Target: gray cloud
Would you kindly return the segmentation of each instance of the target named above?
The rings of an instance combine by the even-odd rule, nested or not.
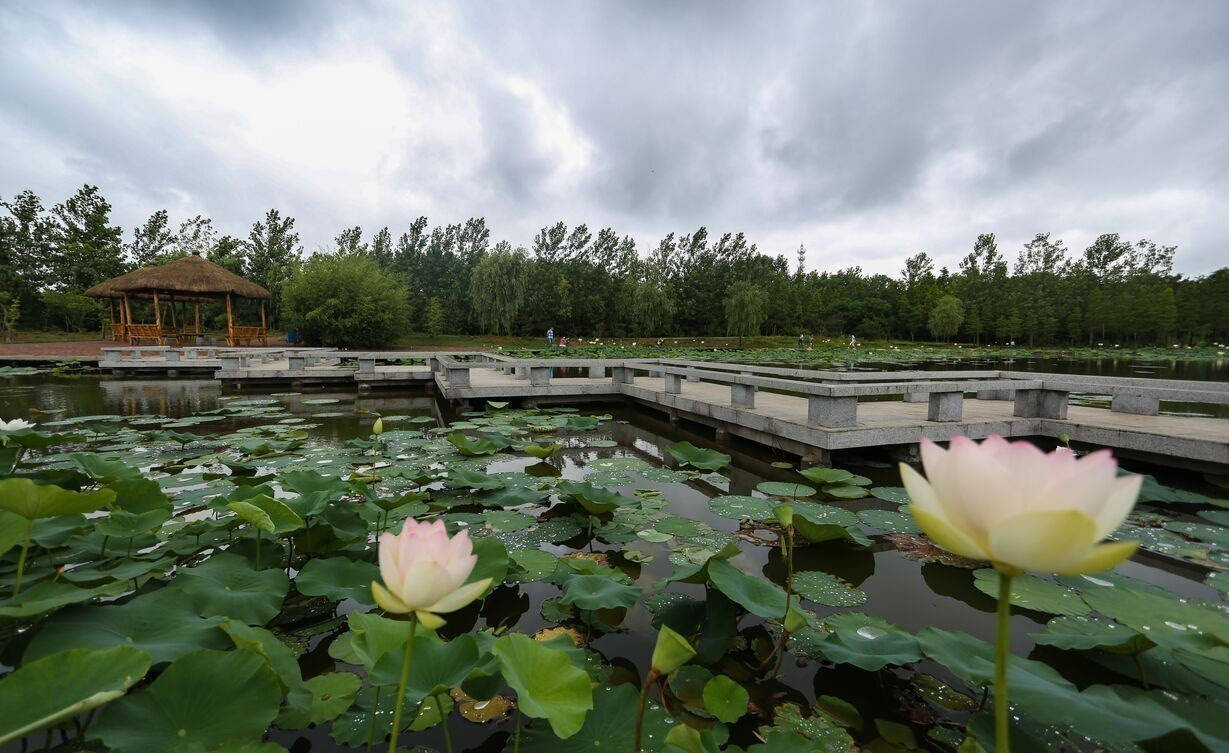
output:
[[[402,228],[421,212],[442,223],[485,214],[496,236],[527,244],[536,227],[561,219],[630,232],[646,248],[664,233],[707,225],[712,232],[743,230],[767,253],[787,252],[807,243],[811,266],[851,266],[892,273],[917,249],[953,266],[979,232],[996,231],[1009,254],[1036,232],[1052,231],[1077,250],[1104,231],[1179,245],[1178,269],[1198,275],[1224,265],[1229,239],[1229,153],[1223,143],[1229,124],[1229,5],[1219,2],[880,3],[524,2],[421,5],[284,2],[144,2],[101,4],[10,3],[0,9],[0,196],[32,187],[51,204],[85,181],[100,184],[129,228],[163,205],[180,214],[208,213],[223,230],[237,234],[273,204],[297,217],[308,248],[327,242],[344,225]]]

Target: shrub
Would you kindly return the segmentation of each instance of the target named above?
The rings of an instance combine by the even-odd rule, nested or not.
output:
[[[311,257],[286,284],[284,298],[286,316],[305,344],[335,347],[377,347],[390,344],[407,328],[408,314],[405,291],[391,275],[382,270],[369,258],[353,255],[339,256],[318,254]]]

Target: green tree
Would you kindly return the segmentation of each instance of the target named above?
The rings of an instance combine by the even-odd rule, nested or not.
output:
[[[15,332],[20,316],[21,303],[17,296],[8,292],[0,292],[0,341],[10,343]]]
[[[274,323],[281,321],[283,287],[294,272],[302,250],[298,235],[294,230],[295,220],[291,217],[282,217],[278,209],[270,209],[262,220],[255,222],[250,229],[246,246],[247,255],[245,265],[248,278],[269,290],[272,296],[269,309]]]
[[[39,197],[27,189],[19,193],[10,201],[0,201],[0,246],[0,291],[6,291],[13,297],[8,306],[16,305],[16,310],[30,320],[36,316],[40,305],[39,290],[45,283],[52,254],[51,224]]]
[[[748,281],[740,281],[731,286],[725,305],[727,335],[735,335],[739,337],[740,348],[744,337],[758,335],[767,314],[767,297],[761,289]]]
[[[95,186],[85,185],[52,210],[51,234],[55,251],[50,260],[50,280],[55,289],[79,293],[98,283],[121,274],[126,270],[121,242],[122,228],[110,224],[111,206]]]
[[[161,209],[154,212],[141,227],[133,229],[133,241],[129,244],[128,251],[137,266],[142,267],[163,263],[175,243],[175,238],[169,227],[169,218],[167,210]]]
[[[479,326],[487,332],[495,334],[511,334],[513,324],[523,300],[527,271],[527,261],[523,252],[519,250],[512,250],[509,244],[502,242],[492,251],[482,256],[473,269],[470,286],[472,303]]]
[[[437,338],[444,330],[446,318],[443,307],[437,298],[431,298],[426,308],[425,319],[425,326],[427,334],[433,339]]]
[[[47,291],[42,295],[48,317],[62,326],[65,331],[79,332],[96,330],[100,325],[98,300],[74,292],[66,291]]]
[[[667,292],[659,285],[650,280],[638,282],[635,288],[634,296],[636,336],[656,336],[669,334],[674,311],[674,305]]]
[[[207,254],[209,260],[240,276],[247,276],[245,251],[243,242],[229,235],[224,235],[217,240]]]
[[[930,330],[935,337],[941,340],[949,340],[954,337],[959,330],[965,319],[964,305],[961,300],[950,294],[940,297],[930,314],[928,324]]]
[[[404,290],[389,273],[382,270],[370,258],[322,254],[316,254],[309,258],[285,285],[284,296],[286,318],[297,329],[305,344],[335,347],[378,347],[390,344],[407,329],[408,313]]]

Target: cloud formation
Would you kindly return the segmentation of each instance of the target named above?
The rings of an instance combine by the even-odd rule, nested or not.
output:
[[[810,268],[851,266],[895,275],[906,256],[922,249],[952,268],[980,232],[996,232],[1009,255],[1036,232],[1052,232],[1078,251],[1103,231],[1179,245],[1177,270],[1196,275],[1224,265],[1229,247],[1229,44],[1229,4],[1219,2],[812,3],[606,2],[425,3],[189,2],[48,3],[18,0],[0,7],[0,196],[29,187],[53,204],[85,182],[100,184],[128,231],[162,206],[176,217],[207,214],[222,231],[238,235],[269,206],[294,215],[308,249],[325,244],[345,225],[400,232],[421,213],[437,223],[485,215],[496,237],[527,245],[536,229],[559,219],[631,233],[645,250],[670,230],[743,230],[764,252],[789,254],[805,243]]]

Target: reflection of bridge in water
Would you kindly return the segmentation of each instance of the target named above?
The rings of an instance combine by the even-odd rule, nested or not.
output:
[[[1113,448],[1121,454],[1200,468],[1229,468],[1229,418],[1162,414],[1162,405],[1203,405],[1222,413],[1229,404],[1229,383],[1034,373],[995,370],[846,372],[658,359],[514,359],[492,352],[355,352],[324,349],[215,349],[210,352],[176,352],[171,348],[117,349],[104,358],[103,366],[121,374],[175,373],[194,368],[209,370],[226,387],[242,389],[259,385],[344,385],[374,396],[373,388],[420,384],[458,407],[478,407],[487,400],[532,404],[601,401],[631,402],[716,429],[718,436],[734,435],[800,455],[809,462],[828,463],[832,451],[868,447],[913,446],[924,436],[940,442],[960,434],[978,439],[990,435],[1044,437]],[[1109,402],[1109,408],[1075,404],[1091,396]]]

